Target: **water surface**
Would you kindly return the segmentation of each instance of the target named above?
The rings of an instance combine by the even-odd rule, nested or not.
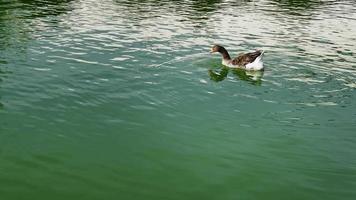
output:
[[[190,1],[58,0],[9,0],[0,2],[0,199],[256,199],[356,199],[356,96],[355,92],[356,84],[356,8],[353,1],[282,1],[274,0],[252,1]],[[232,55],[257,49],[265,50],[265,72],[249,73],[239,70],[230,70],[220,65],[220,56],[207,53],[213,44],[220,44],[226,47]]]

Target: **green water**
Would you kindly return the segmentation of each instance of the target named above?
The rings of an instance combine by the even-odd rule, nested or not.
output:
[[[280,1],[276,0],[250,1],[195,1],[53,0],[1,0],[0,5],[0,200],[47,199],[153,199],[214,199],[218,200],[293,199],[356,199],[356,57],[356,7],[353,1]],[[207,53],[212,45],[217,43],[225,46],[232,55],[257,49],[265,50],[265,72],[254,74],[224,68],[220,64],[220,56]]]

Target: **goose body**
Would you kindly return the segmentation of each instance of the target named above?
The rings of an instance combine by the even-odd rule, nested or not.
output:
[[[222,64],[225,66],[232,68],[238,68],[255,71],[262,70],[264,69],[263,62],[262,58],[263,58],[264,51],[258,50],[254,52],[242,54],[238,55],[237,57],[232,59],[227,51],[224,47],[218,45],[214,45],[211,50],[211,53],[218,52],[222,55]]]

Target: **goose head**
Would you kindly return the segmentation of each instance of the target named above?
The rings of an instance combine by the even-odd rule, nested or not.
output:
[[[211,49],[210,52],[211,54],[217,52],[218,52],[222,55],[223,59],[223,60],[228,61],[232,60],[231,59],[230,55],[229,54],[226,49],[222,46],[218,45],[214,45]]]
[[[210,53],[220,52],[220,54],[223,50],[225,48],[219,45],[215,45],[211,48]]]

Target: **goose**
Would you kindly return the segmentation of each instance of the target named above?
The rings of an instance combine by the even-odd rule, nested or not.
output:
[[[210,53],[212,53],[219,52],[222,56],[222,64],[225,66],[232,68],[239,68],[254,71],[263,70],[264,68],[262,59],[264,52],[265,51],[259,50],[252,52],[243,54],[239,54],[236,58],[232,59],[231,58],[227,50],[222,46],[218,45],[214,45],[211,49]]]

